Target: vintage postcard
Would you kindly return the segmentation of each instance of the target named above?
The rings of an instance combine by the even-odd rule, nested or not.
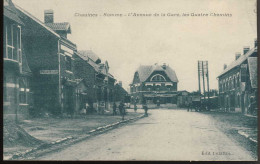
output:
[[[3,0],[3,113],[4,124],[3,129],[3,160],[64,161],[156,161],[258,161],[258,136],[258,86],[257,63],[258,53],[256,0]]]

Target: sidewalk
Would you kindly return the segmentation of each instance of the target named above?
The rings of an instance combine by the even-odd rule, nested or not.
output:
[[[212,111],[208,112],[202,112],[212,117],[214,121],[214,124],[222,131],[229,136],[230,136],[230,138],[235,140],[240,144],[247,149],[248,149],[253,152],[254,152],[254,155],[257,155],[257,144],[258,146],[257,137],[258,130],[257,123],[257,117],[250,117],[245,115],[241,113],[229,113],[223,112]]]
[[[23,128],[27,133],[36,138],[46,143],[49,143],[61,140],[67,137],[78,137],[85,134],[90,131],[99,127],[115,123],[122,120],[122,117],[118,115],[113,117],[111,113],[107,113],[104,115],[98,115],[96,114],[83,116],[85,117],[70,119],[72,118],[37,118],[29,120],[25,120],[18,125]],[[4,147],[4,156],[7,158],[18,152],[23,152],[34,147],[28,145],[28,146]],[[143,115],[144,111],[142,109],[138,109],[136,113],[131,109],[127,109],[127,115],[125,116],[125,120]]]

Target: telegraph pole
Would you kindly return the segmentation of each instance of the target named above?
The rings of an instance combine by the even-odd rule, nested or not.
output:
[[[203,85],[203,90],[204,100],[205,102],[205,81],[204,77],[205,79],[204,72],[204,61],[202,61],[202,71]]]
[[[210,95],[209,97],[209,78],[208,65],[208,61],[198,61],[198,79],[199,87],[199,91],[201,94],[200,78],[200,74],[202,77],[203,84],[202,88],[203,86],[203,90],[204,104],[206,101],[206,93],[205,78],[208,78],[206,79],[207,81],[207,99],[208,99],[207,101],[208,105],[210,100],[209,99]]]
[[[208,72],[208,61],[206,61],[206,77],[207,77],[207,88],[208,88],[208,105],[210,104],[210,100],[209,97],[210,97],[209,92],[211,90],[209,89],[209,72]],[[211,110],[208,108],[208,110]],[[209,107],[209,106],[208,106]]]
[[[201,94],[200,80],[200,61],[198,61],[198,79],[199,93]]]

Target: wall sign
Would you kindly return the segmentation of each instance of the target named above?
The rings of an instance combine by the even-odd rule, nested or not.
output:
[[[58,70],[40,70],[40,74],[52,74],[53,75],[58,74]]]

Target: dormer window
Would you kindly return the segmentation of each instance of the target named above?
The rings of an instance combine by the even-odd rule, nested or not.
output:
[[[162,81],[166,81],[166,80],[162,75],[158,74],[154,75],[151,79],[151,81],[161,82]]]

